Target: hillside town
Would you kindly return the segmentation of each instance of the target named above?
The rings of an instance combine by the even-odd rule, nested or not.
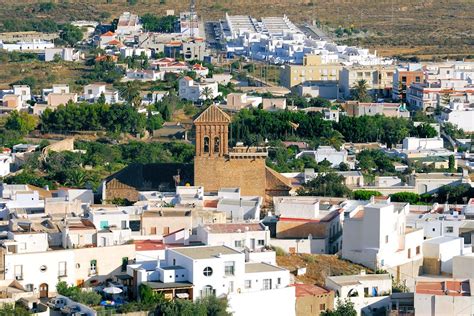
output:
[[[474,315],[474,59],[410,60],[343,42],[316,23],[303,24],[285,15],[261,17],[224,13],[218,21],[200,17],[200,7],[192,0],[187,11],[150,12],[140,16],[127,6],[119,16],[105,16],[101,21],[76,20],[57,27],[57,31],[19,30],[0,32],[0,95],[0,315],[248,315],[297,316],[419,315],[423,316]],[[41,3],[42,12],[55,9],[55,2]]]

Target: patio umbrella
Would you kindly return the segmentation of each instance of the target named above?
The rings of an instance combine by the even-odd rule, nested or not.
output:
[[[108,294],[113,294],[111,295],[118,294],[122,293],[122,289],[121,289],[117,287],[112,286],[110,287],[104,288],[103,291],[104,292]]]

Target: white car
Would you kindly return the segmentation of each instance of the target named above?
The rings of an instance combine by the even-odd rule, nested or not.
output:
[[[47,302],[47,305],[51,308],[57,310],[62,308],[66,306],[67,304],[66,300],[63,298],[53,298]]]

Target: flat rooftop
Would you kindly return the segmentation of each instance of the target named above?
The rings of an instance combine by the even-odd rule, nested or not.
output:
[[[366,274],[364,275],[359,274],[355,275],[351,275],[331,276],[327,278],[329,279],[337,284],[342,285],[346,285],[359,284],[361,280],[362,281],[374,281],[391,280],[391,276],[388,274]]]
[[[245,273],[253,273],[272,272],[278,272],[285,271],[285,269],[274,266],[269,264],[263,263],[246,263],[245,266]]]
[[[172,250],[176,252],[193,259],[211,259],[216,258],[221,255],[231,255],[240,254],[242,253],[231,248],[224,246],[203,246],[201,247],[191,247],[176,249]]]

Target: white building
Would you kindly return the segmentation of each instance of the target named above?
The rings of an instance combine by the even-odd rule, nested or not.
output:
[[[240,188],[221,188],[218,192],[217,211],[224,212],[227,218],[235,222],[248,221],[256,221],[260,220],[260,213],[263,203],[263,198],[259,196],[241,196],[240,192]]]
[[[423,241],[423,249],[424,265],[431,268],[432,264],[426,264],[436,262],[436,267],[439,267],[439,271],[433,271],[429,270],[423,272],[430,274],[453,274],[453,258],[456,256],[461,256],[467,254],[472,253],[471,246],[465,247],[464,244],[464,239],[459,237],[437,237]]]
[[[304,156],[308,156],[309,157],[314,158],[315,161],[319,163],[325,160],[329,161],[331,163],[331,167],[338,167],[342,163],[348,163],[348,152],[344,149],[339,151],[334,148],[330,146],[321,146],[316,150],[304,150],[297,154],[296,153],[296,158],[300,158]]]
[[[461,279],[461,280],[450,279],[448,280],[419,281],[416,285],[414,306],[416,315],[445,316],[469,316],[474,314],[474,295],[471,293],[473,284],[470,280]]]
[[[136,69],[131,69],[126,72],[126,76],[125,79],[128,80],[150,81],[164,80],[165,71],[146,70]]]
[[[439,137],[431,138],[422,138],[410,137],[406,137],[403,141],[402,149],[405,150],[409,151],[416,150],[421,150],[442,149],[443,147],[443,139]]]
[[[83,99],[92,102],[96,102],[102,94],[105,96],[105,104],[112,104],[121,102],[118,91],[112,88],[108,88],[105,83],[95,83],[84,86]]]
[[[11,155],[1,154],[0,155],[0,178],[7,176],[10,172],[10,164],[12,163],[12,159]]]
[[[367,274],[363,270],[361,274],[355,275],[330,276],[326,278],[325,284],[325,288],[335,291],[335,299],[346,300],[347,299],[354,303],[354,307],[358,314],[365,314],[369,312],[369,308],[377,308],[390,306],[390,301],[389,297],[392,290],[392,277],[388,274]]]
[[[422,259],[423,229],[414,230],[406,228],[406,216],[409,211],[409,204],[396,204],[391,202],[390,198],[376,199],[373,198],[369,204],[355,208],[345,213],[342,252],[342,258],[355,262],[374,269],[380,268],[385,269],[392,268]]]
[[[129,12],[123,12],[120,16],[117,23],[117,27],[115,31],[117,35],[122,36],[130,35],[134,35],[141,32],[142,28],[142,25],[138,16]]]
[[[226,223],[224,224],[209,224],[198,227],[197,232],[198,240],[207,245],[215,246],[218,245],[224,245],[240,251],[248,250],[252,252],[261,251],[265,249],[269,245],[270,237],[270,232],[267,227],[260,223]]]
[[[76,61],[80,59],[80,51],[77,50],[73,48],[69,48],[65,47],[66,48],[46,48],[45,51],[45,61],[47,62],[54,61],[57,55],[61,60],[68,61]]]
[[[206,79],[202,81],[196,81],[191,78],[187,76],[179,79],[179,98],[189,100],[195,102],[208,99],[212,100],[219,95],[217,82],[216,82],[211,79]]]
[[[258,262],[246,262],[245,254],[225,246],[204,246],[202,247],[185,247],[166,250],[165,258],[139,264],[132,264],[127,267],[127,273],[136,278],[135,282],[137,286],[144,283],[151,287],[154,291],[163,292],[171,299],[176,297],[189,298],[194,300],[211,295],[222,297],[226,296],[229,302],[229,311],[236,315],[250,315],[264,313],[269,313],[273,315],[295,315],[295,288],[290,286],[290,275],[288,271],[270,264]],[[272,304],[260,304],[265,301]]]
[[[43,51],[48,48],[54,48],[55,46],[53,42],[41,40],[33,40],[28,42],[26,41],[22,41],[15,43],[10,44],[4,43],[0,40],[0,49],[2,49],[10,52],[13,51]]]
[[[467,132],[474,132],[474,107],[471,105],[474,104],[474,92],[467,102],[463,102],[462,98],[457,98],[449,103],[449,107],[444,108],[441,113],[440,119],[442,122],[446,122],[450,123]],[[468,96],[466,94],[466,99]]]
[[[474,253],[464,255],[460,256],[455,256],[452,261],[453,278],[458,279],[474,279],[474,269],[471,268],[474,266]]]

